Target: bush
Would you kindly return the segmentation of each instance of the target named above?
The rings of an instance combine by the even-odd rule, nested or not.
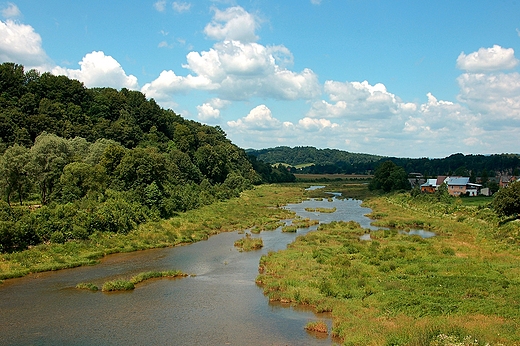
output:
[[[520,182],[518,181],[511,184],[507,187],[500,189],[494,196],[492,204],[493,209],[501,216],[511,216],[520,214]]]

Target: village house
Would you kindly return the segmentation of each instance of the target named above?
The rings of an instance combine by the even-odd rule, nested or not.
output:
[[[511,183],[516,181],[517,179],[517,177],[513,176],[509,176],[503,175],[505,176],[500,176],[499,185],[500,188],[502,188],[506,187]]]
[[[447,177],[445,176],[439,176],[436,178],[432,179],[428,179],[425,183],[421,185],[421,192],[426,193],[434,193],[440,185],[444,182]]]
[[[482,185],[469,182],[470,178],[468,177],[452,177],[440,176],[436,179],[429,179],[426,183],[421,185],[421,192],[430,193],[434,193],[438,188],[441,184],[446,183],[448,190],[449,194],[453,196],[459,196],[464,195],[473,196],[477,196],[480,192]]]

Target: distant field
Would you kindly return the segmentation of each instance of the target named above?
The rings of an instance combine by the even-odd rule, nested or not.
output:
[[[356,179],[363,180],[370,179],[374,176],[370,175],[350,174],[295,174],[297,180],[302,181],[328,180],[337,180]]]
[[[485,206],[492,202],[493,198],[494,197],[488,196],[478,196],[474,197],[469,197],[461,198],[463,205],[472,206]]]

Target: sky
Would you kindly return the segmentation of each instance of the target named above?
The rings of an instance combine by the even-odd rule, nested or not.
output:
[[[156,0],[147,1],[107,0],[74,1],[62,0],[20,0],[9,2],[0,0],[0,63],[11,62],[79,80],[87,87],[127,88],[140,91],[166,109],[171,109],[185,118],[222,128],[232,142],[243,148],[259,149],[280,146],[310,146],[397,157],[445,157],[455,153],[472,154],[520,153],[520,0],[444,0],[428,1],[406,0],[186,0],[182,1]]]

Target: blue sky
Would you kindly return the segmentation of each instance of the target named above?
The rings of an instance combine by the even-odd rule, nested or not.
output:
[[[267,148],[281,145],[327,147],[355,152],[404,157],[444,157],[454,153],[474,154],[519,153],[520,133],[520,2],[511,0],[471,1],[306,0],[192,1],[102,1],[24,0],[5,2],[0,1],[0,62],[12,62],[81,80],[87,87],[111,87],[138,90],[186,118],[222,127],[232,141],[243,148]]]

